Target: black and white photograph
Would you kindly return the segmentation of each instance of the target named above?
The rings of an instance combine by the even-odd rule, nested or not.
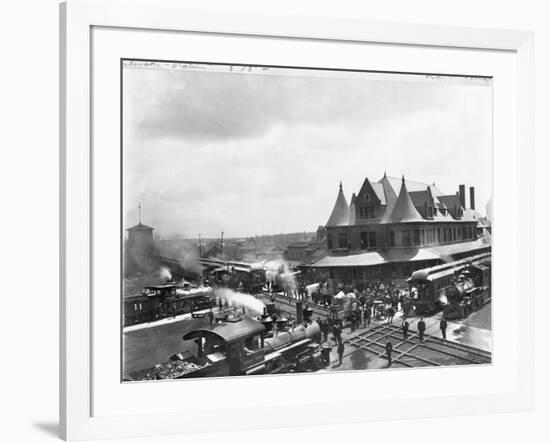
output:
[[[362,370],[438,368],[492,363],[491,241],[492,227],[493,86],[491,77],[329,69],[321,67],[273,66],[154,60],[122,59],[121,64],[121,276],[121,379],[126,382],[233,376],[310,374]]]

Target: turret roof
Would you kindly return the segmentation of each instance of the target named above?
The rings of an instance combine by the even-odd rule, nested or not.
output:
[[[392,211],[386,222],[391,223],[414,222],[419,221],[423,221],[422,217],[415,207],[408,193],[404,178],[403,177],[400,191]]]
[[[126,229],[128,231],[144,231],[149,230],[151,231],[155,229],[151,227],[145,225],[140,222],[136,225],[130,228]]]
[[[340,182],[340,186],[337,198],[334,207],[330,216],[325,226],[341,226],[349,224],[350,212],[350,208],[348,204],[342,189],[342,185]]]

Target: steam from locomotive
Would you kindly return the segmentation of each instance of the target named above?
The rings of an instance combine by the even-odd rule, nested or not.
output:
[[[171,280],[172,278],[172,274],[169,269],[165,267],[161,267],[161,268],[159,271],[159,275],[161,280]]]
[[[255,315],[260,315],[264,312],[265,304],[260,300],[249,294],[238,292],[228,288],[218,288],[214,290],[214,295],[215,297],[224,301],[226,305],[231,306],[243,307]]]

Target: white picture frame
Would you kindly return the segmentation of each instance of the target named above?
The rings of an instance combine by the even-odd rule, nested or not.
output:
[[[61,435],[65,440],[166,435],[184,432],[217,431],[251,428],[268,428],[276,425],[293,426],[357,422],[373,420],[528,410],[533,406],[534,337],[533,320],[534,281],[533,270],[534,231],[524,215],[534,213],[533,154],[533,35],[528,32],[369,22],[349,20],[241,14],[222,11],[216,14],[183,8],[177,1],[165,0],[70,0],[60,5],[61,37],[60,221],[60,253],[61,257],[60,294],[60,421]],[[515,138],[512,149],[507,153],[513,160],[514,175],[510,181],[516,190],[511,192],[515,210],[509,216],[518,222],[510,224],[511,252],[516,258],[511,269],[522,276],[521,294],[514,280],[508,287],[509,295],[517,302],[514,320],[517,334],[513,383],[504,391],[485,392],[473,395],[457,394],[432,398],[419,395],[406,399],[360,400],[355,396],[326,403],[309,403],[305,411],[300,403],[258,406],[252,397],[244,408],[216,407],[189,412],[161,411],[146,414],[128,413],[94,413],[93,386],[102,383],[94,371],[93,336],[94,318],[92,314],[92,195],[94,191],[92,176],[92,30],[99,27],[106,28],[177,31],[211,35],[260,36],[338,43],[401,45],[428,49],[439,48],[506,52],[515,56]],[[255,381],[259,387],[268,380],[261,380]],[[241,419],[244,411],[247,421]]]

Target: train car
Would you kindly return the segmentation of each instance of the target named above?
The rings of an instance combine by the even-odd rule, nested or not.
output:
[[[259,293],[266,284],[266,271],[261,267],[256,267],[250,264],[242,263],[230,263],[214,269],[210,273],[214,283],[217,285],[248,293]]]
[[[167,317],[179,315],[212,308],[215,304],[211,287],[194,287],[189,284],[183,284],[170,283],[144,287],[140,292],[124,298],[123,313],[123,322],[124,326],[128,326],[158,320]]]
[[[188,352],[174,355],[168,361],[142,373],[132,374],[133,380],[158,379],[173,379],[203,377],[248,375],[314,371],[324,365],[321,355],[321,347],[319,343],[321,334],[319,325],[312,321],[293,327],[289,327],[270,334],[262,322],[246,317],[231,317],[210,327],[200,328],[184,335],[183,340],[195,342],[197,348],[196,355]]]
[[[443,309],[443,306],[448,305],[449,296],[453,299],[463,298],[465,290],[471,290],[463,287],[457,288],[456,286],[459,282],[459,275],[468,268],[469,270],[477,272],[477,266],[482,266],[485,280],[490,277],[490,266],[491,253],[484,253],[467,258],[415,271],[407,281],[409,284],[411,295],[411,301],[414,307],[416,314],[424,315],[431,314]],[[477,281],[473,283],[475,287],[486,285],[484,281]],[[459,294],[452,291],[452,287],[461,292]],[[485,291],[490,290],[487,287]],[[488,283],[490,286],[490,279]]]

